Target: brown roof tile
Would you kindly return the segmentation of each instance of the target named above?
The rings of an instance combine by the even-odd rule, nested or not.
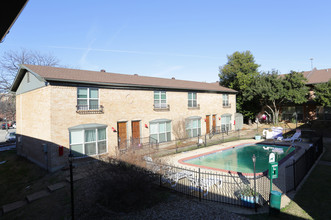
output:
[[[307,84],[315,84],[327,82],[330,80],[331,80],[331,69],[324,69],[318,70],[315,68],[311,71],[307,71],[303,72],[303,75],[308,79]]]
[[[93,84],[103,84],[116,85],[129,86],[161,88],[178,89],[193,90],[197,90],[219,92],[225,92],[234,93],[237,91],[221,86],[217,83],[207,83],[201,82],[171,79],[152,77],[133,75],[122,74],[105,72],[92,71],[73,69],[53,67],[32,65],[28,65],[24,64],[22,67],[39,75],[46,80],[51,81],[71,81],[85,83],[87,82]]]

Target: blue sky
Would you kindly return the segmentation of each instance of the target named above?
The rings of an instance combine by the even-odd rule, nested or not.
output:
[[[260,71],[268,71],[276,69],[283,73],[287,73],[291,70],[304,71],[312,69],[310,58],[313,58],[313,66],[319,69],[331,67],[329,54],[331,50],[331,25],[330,12],[331,2],[327,1],[283,0],[274,1],[258,0],[221,0],[217,1],[199,0],[107,0],[86,0],[82,1],[74,0],[30,0],[0,47],[1,54],[5,51],[23,48],[35,50],[45,53],[50,53],[58,58],[62,64],[69,67],[99,71],[103,69],[109,72],[132,74],[199,81],[214,82],[218,80],[219,67],[227,63],[227,56],[236,51],[250,50],[254,56],[256,63],[261,64]]]

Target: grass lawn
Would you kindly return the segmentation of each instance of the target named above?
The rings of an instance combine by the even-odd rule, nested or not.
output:
[[[330,187],[331,177],[330,166],[322,165],[317,165],[307,180],[299,191],[295,196],[294,200],[286,207],[282,209],[280,214],[277,216],[269,216],[269,214],[251,215],[245,216],[251,219],[331,219],[331,211],[330,207],[331,203],[331,192]]]
[[[330,190],[331,182],[331,173],[330,171],[331,167],[327,165],[321,165],[317,165],[301,188],[295,196],[294,200],[286,207],[282,209],[280,214],[276,217],[272,217],[267,214],[246,216],[251,219],[331,219],[331,188]],[[326,151],[323,156],[321,160],[330,161],[331,163],[331,143],[326,143],[325,146]]]
[[[0,152],[0,161],[6,161],[6,163],[0,165],[0,206],[13,202],[24,199],[26,195],[42,190],[46,189],[47,185],[52,184],[59,182],[63,173],[59,172],[49,174],[43,169],[39,167],[33,163],[22,157],[16,156],[16,150],[6,151]]]

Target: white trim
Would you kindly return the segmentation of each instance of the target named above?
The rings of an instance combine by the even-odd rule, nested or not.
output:
[[[194,108],[198,106],[197,97],[197,92],[193,92],[188,92],[188,107],[190,108]],[[192,98],[190,99],[189,98],[189,94],[191,93],[192,94]],[[192,102],[192,104],[190,107],[189,102],[190,101]],[[196,102],[196,105],[194,105],[194,100]],[[194,93],[195,95],[196,98],[194,99]]]
[[[69,130],[69,140],[70,152],[71,150],[71,146],[74,145],[82,145],[82,152],[83,156],[79,157],[75,157],[77,158],[81,158],[89,156],[94,156],[103,154],[108,153],[108,140],[107,136],[108,132],[107,126],[106,128],[101,128],[95,127],[97,128],[89,128],[85,129],[83,128],[79,130]],[[81,143],[70,143],[71,139],[70,134],[71,136],[71,131],[81,131],[83,136],[83,142]],[[89,131],[87,130],[95,130],[95,141],[90,142],[86,142],[85,139],[85,131]],[[95,143],[95,150],[96,154],[87,155],[85,151],[85,144],[89,144],[91,143]],[[104,142],[102,141],[106,141],[106,152],[100,153],[98,153],[98,146],[99,142]],[[101,129],[105,129],[106,131],[105,139],[101,140],[98,140],[98,130]]]
[[[87,102],[87,109],[89,110],[93,110],[95,109],[90,109],[90,100],[93,101],[97,100],[98,104],[97,102],[97,106],[99,109],[100,101],[100,97],[99,88],[91,87],[77,87],[77,106],[79,106],[78,101],[79,100],[86,100]],[[79,98],[78,95],[78,90],[80,89],[87,89],[87,98]],[[98,94],[98,98],[90,98],[90,90],[93,89],[97,90]]]

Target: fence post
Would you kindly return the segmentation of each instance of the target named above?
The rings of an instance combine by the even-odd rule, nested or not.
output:
[[[305,150],[304,157],[305,155],[305,162],[306,168],[305,173],[307,173],[309,169],[308,158],[308,153],[307,152],[309,151]]]
[[[222,138],[224,144],[224,132],[222,132]]]
[[[240,140],[240,130],[238,128],[237,132],[238,130],[238,140]]]
[[[200,172],[200,167],[198,170],[199,174],[198,172],[199,176],[198,174],[198,184],[199,196],[199,200],[201,203],[201,185]]]
[[[178,153],[178,151],[177,140],[175,140],[176,149],[176,153]]]
[[[197,148],[200,148],[200,135],[198,133],[198,143],[197,141],[198,145],[197,143]]]
[[[296,190],[296,178],[295,165],[295,158],[293,161],[293,173],[294,179],[293,177],[294,183],[294,190]]]
[[[207,134],[205,134],[205,144],[204,144],[206,148],[207,144]]]

